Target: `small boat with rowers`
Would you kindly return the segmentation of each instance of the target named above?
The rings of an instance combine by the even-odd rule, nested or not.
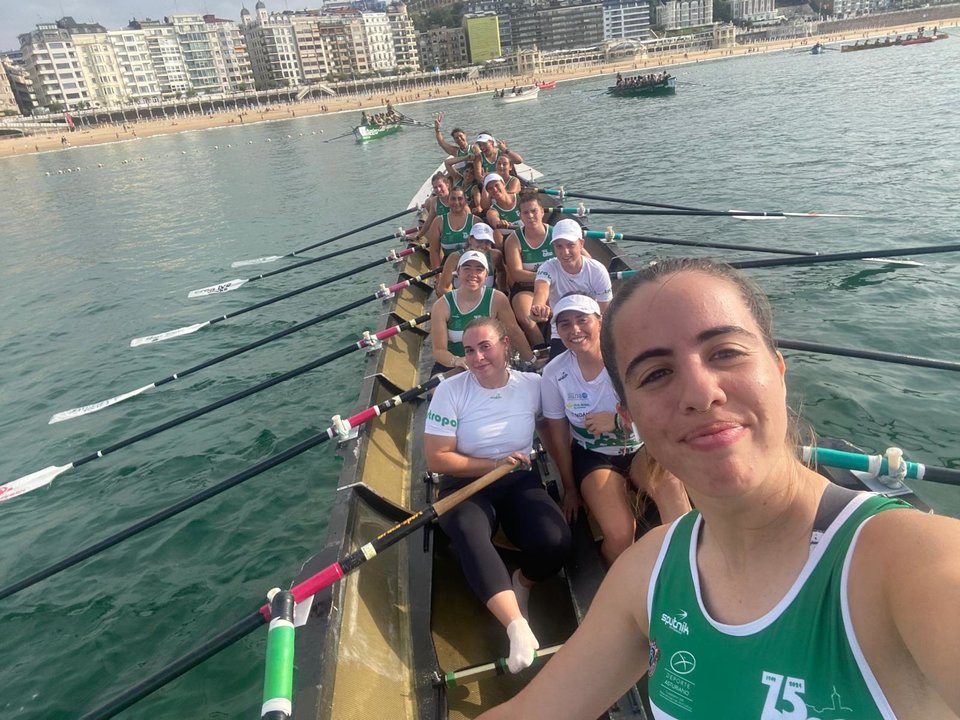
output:
[[[363,111],[360,125],[353,128],[353,133],[358,143],[381,138],[399,131],[404,123],[404,116],[394,110],[389,104],[384,113],[377,113],[371,116],[367,112]]]
[[[503,89],[494,92],[493,100],[497,103],[504,104],[528,101],[537,99],[540,88],[537,84],[527,86],[515,86],[509,90]]]
[[[616,85],[608,87],[607,93],[619,97],[651,97],[672,95],[676,93],[677,79],[666,72],[661,73],[624,77],[618,72]]]

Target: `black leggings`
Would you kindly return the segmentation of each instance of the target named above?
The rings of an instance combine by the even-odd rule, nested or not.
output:
[[[543,487],[534,471],[515,471],[460,504],[439,518],[439,525],[450,539],[468,583],[479,599],[485,603],[495,594],[512,588],[511,578],[492,541],[498,526],[502,526],[505,535],[520,551],[520,568],[527,579],[538,582],[549,578],[561,569],[571,544],[570,530],[560,509]],[[471,482],[471,478],[444,477],[439,494],[441,498]]]

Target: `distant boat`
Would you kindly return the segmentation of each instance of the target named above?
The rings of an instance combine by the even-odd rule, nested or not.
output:
[[[362,142],[380,138],[398,132],[402,126],[399,122],[391,122],[382,124],[362,124],[353,128],[353,132],[358,142]]]
[[[676,93],[676,78],[668,75],[664,78],[653,80],[651,76],[639,76],[632,78],[623,78],[619,85],[608,87],[607,93],[620,97],[642,97],[672,95]]]
[[[841,52],[848,52],[875,49],[883,48],[906,43],[898,37],[892,41],[888,38],[884,38],[882,42],[879,38],[872,42],[864,41],[862,44],[858,41],[851,45],[844,45],[840,47]]]
[[[540,90],[544,90],[555,89],[557,85],[557,81],[553,80],[551,81],[541,81],[536,83],[537,88]]]
[[[511,90],[505,90],[495,91],[493,100],[498,103],[512,103],[537,99],[540,88],[536,85],[515,87]]]
[[[817,42],[810,50],[811,53],[815,55],[823,54],[826,49],[823,43]]]

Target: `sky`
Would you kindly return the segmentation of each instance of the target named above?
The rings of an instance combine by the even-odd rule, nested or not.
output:
[[[141,20],[147,18],[158,19],[175,14],[212,14],[239,22],[240,11],[245,2],[251,12],[257,0],[15,0],[0,0],[0,52],[19,48],[18,35],[33,30],[38,23],[53,22],[64,16],[71,16],[78,22],[98,22],[109,30],[122,29],[134,18]],[[264,0],[268,10],[277,11],[292,10],[319,6],[320,2],[309,3],[305,0]]]

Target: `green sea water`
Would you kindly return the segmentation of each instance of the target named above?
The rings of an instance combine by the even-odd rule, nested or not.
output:
[[[230,268],[231,261],[294,250],[403,209],[416,188],[443,158],[429,130],[414,128],[360,147],[349,138],[327,142],[357,120],[345,114],[220,129],[0,160],[0,348],[0,482],[75,459],[353,342],[362,330],[379,328],[380,305],[371,305],[88,417],[48,426],[51,414],[128,391],[371,293],[394,276],[388,265],[169,342],[130,349],[129,339],[210,319],[384,255],[393,242],[253,283],[223,296],[188,300],[190,289],[279,267]],[[619,231],[812,251],[893,248],[956,242],[960,216],[959,42],[952,40],[924,46],[818,56],[785,53],[679,67],[680,89],[673,98],[633,100],[605,96],[607,77],[564,83],[529,103],[496,106],[486,95],[404,106],[404,112],[425,121],[442,109],[446,124],[502,136],[544,175],[545,185],[621,197],[721,209],[862,213],[863,218],[744,222],[730,219],[593,216],[591,225]],[[0,602],[1,714],[10,718],[73,718],[157,669],[260,606],[268,588],[286,584],[322,541],[340,463],[330,446],[321,446],[93,559]],[[0,585],[10,583],[328,427],[332,415],[355,411],[364,358],[353,356],[66,473],[47,487],[0,506]],[[926,255],[915,268],[856,262],[754,271],[776,305],[779,337],[955,359],[960,355],[960,255]],[[795,352],[787,354],[791,402],[821,433],[845,438],[872,451],[899,444],[916,461],[960,467],[957,374]],[[125,718],[251,718],[259,713],[265,633],[254,634],[124,713]],[[916,482],[918,494],[940,511],[960,517],[960,489]],[[624,244],[623,251],[640,262],[685,252],[672,246]],[[395,221],[330,245],[334,250],[384,235],[400,223]],[[714,258],[747,259],[757,254],[713,251]]]

